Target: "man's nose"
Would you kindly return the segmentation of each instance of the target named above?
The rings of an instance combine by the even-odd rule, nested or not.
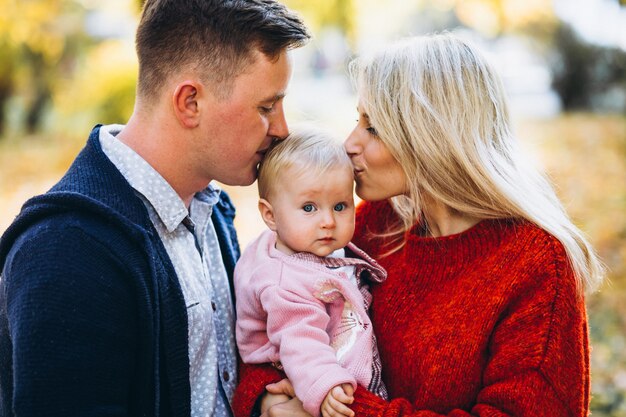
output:
[[[268,135],[274,137],[281,139],[285,139],[289,133],[288,127],[283,108],[282,103],[277,103],[276,106],[278,107],[270,122],[270,126],[268,131]]]

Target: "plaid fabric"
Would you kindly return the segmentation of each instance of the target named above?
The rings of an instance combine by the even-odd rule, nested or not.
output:
[[[377,342],[374,334],[372,335],[373,343],[373,352],[372,373],[372,377],[369,386],[368,385],[367,390],[386,400],[388,400],[388,393],[385,385],[382,379],[382,364],[377,346]]]

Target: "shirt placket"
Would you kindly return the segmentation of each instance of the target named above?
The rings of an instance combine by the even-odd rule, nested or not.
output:
[[[142,199],[165,247],[175,269],[187,307],[189,344],[189,353],[192,416],[230,416],[230,407],[224,405],[226,397],[220,381],[218,358],[223,363],[222,354],[218,354],[218,345],[223,342],[216,337],[224,331],[232,331],[232,327],[224,330],[210,303],[215,298],[208,265],[205,261],[207,257],[202,247],[202,231],[196,231],[194,223],[185,220],[186,224],[180,222],[189,212],[182,201],[166,181],[136,153],[114,137],[121,129],[109,132],[103,127],[100,137],[103,150],[136,191],[138,197]],[[209,196],[215,200],[209,204],[203,200],[209,214],[200,217],[209,220],[211,204],[218,200],[217,195],[212,189],[205,194],[199,193],[195,197]],[[233,358],[237,357],[233,349]]]
[[[215,328],[215,335],[217,339],[218,360],[220,371],[220,378],[226,399],[231,403],[235,388],[236,372],[236,363],[234,359],[236,356],[235,348],[236,344],[234,337],[234,308],[231,300],[229,289],[229,285],[221,257],[217,257],[219,248],[212,222],[207,225],[208,233],[206,234],[212,237],[207,243],[207,247],[212,247],[209,251],[212,255],[206,257],[207,266],[212,277],[211,281],[214,297],[212,301],[212,308],[220,324],[220,328]]]
[[[209,284],[210,276],[203,259],[204,258],[201,243],[198,238],[198,231],[195,225],[188,216],[180,227],[185,227],[185,238],[189,243],[185,246],[197,249],[194,251],[187,251],[186,255],[194,259],[191,265],[196,265],[193,270],[187,271],[185,283],[188,302],[187,310],[189,322],[189,346],[192,417],[202,417],[212,415],[219,415],[218,409],[221,402],[219,398],[219,382],[217,360],[217,341],[214,334],[214,329],[217,324],[209,303],[213,297],[212,288]]]
[[[218,382],[218,394],[216,416],[230,416],[232,396],[234,392],[236,371],[234,361],[229,358],[235,358],[236,354],[232,348],[234,344],[234,320],[233,309],[230,296],[222,296],[224,288],[229,288],[214,227],[211,221],[212,206],[204,202],[194,201],[193,209],[193,217],[196,221],[195,234],[198,246],[201,254],[204,270],[208,272],[208,277],[204,282],[210,289],[211,296],[210,301],[213,317],[212,335],[216,343]]]

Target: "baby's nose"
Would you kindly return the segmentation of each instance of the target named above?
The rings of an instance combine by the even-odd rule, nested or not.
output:
[[[336,223],[335,220],[334,216],[332,212],[326,212],[323,217],[321,223],[322,228],[330,228],[334,227]]]

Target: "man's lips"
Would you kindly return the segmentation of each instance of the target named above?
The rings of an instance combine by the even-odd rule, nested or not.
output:
[[[262,161],[264,158],[269,149],[269,147],[263,149],[261,149],[256,152],[256,155],[259,157],[259,161]]]
[[[274,136],[264,148],[260,149],[255,153],[259,154],[262,157],[266,156],[265,155],[272,146],[273,145],[276,143],[281,141],[281,139],[275,137]]]

